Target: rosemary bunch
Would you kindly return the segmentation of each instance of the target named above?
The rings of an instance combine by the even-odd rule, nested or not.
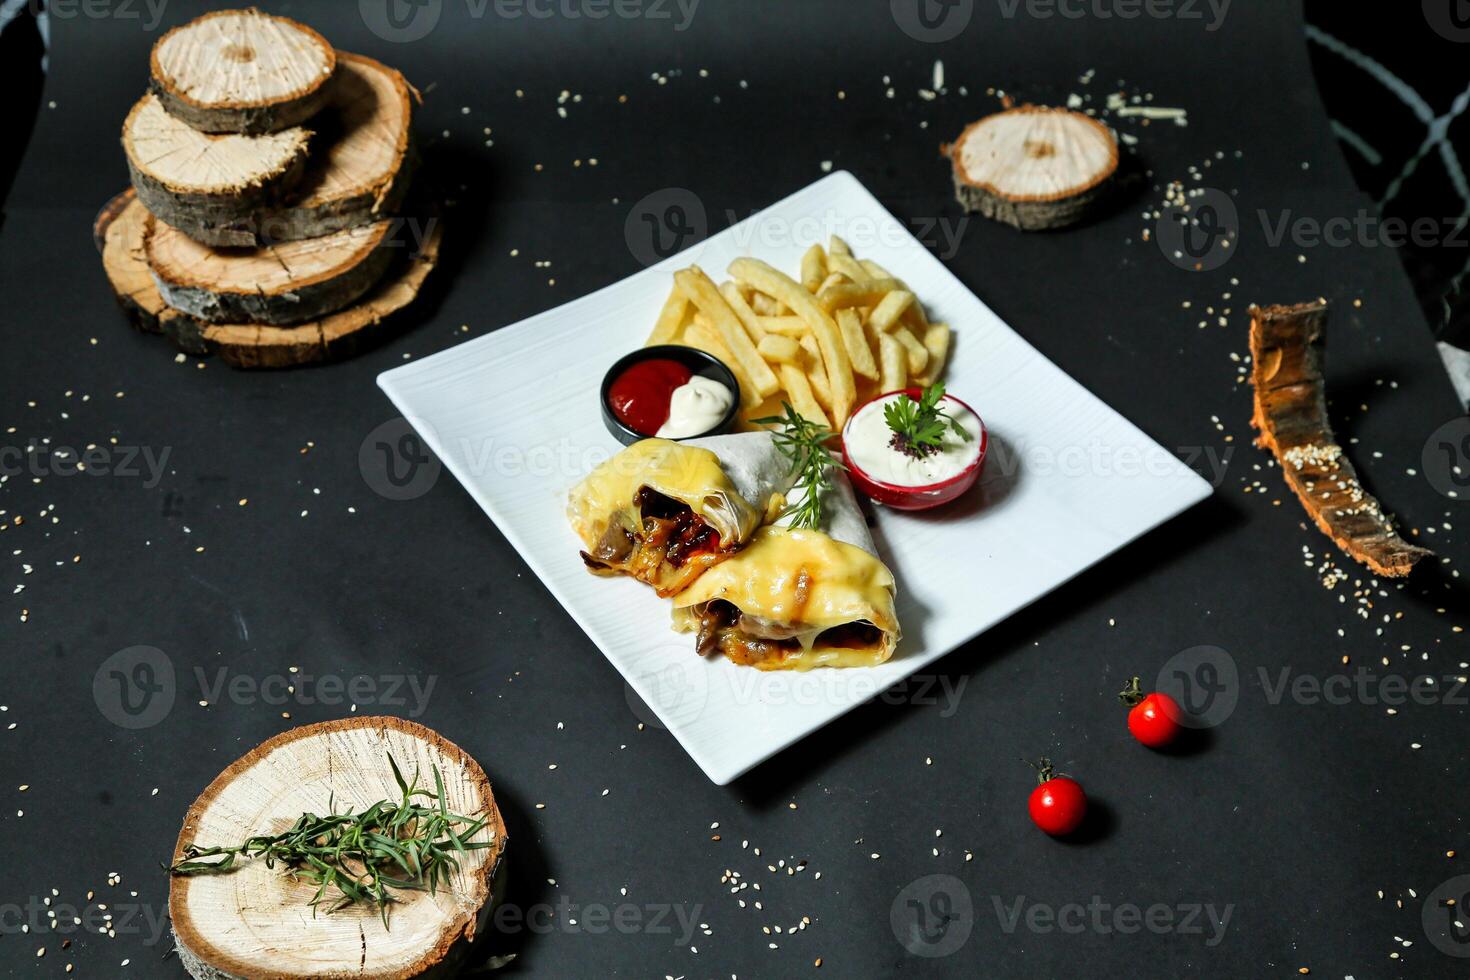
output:
[[[772,427],[775,446],[791,463],[790,473],[796,476],[796,486],[802,491],[800,500],[783,512],[782,519],[789,518],[793,528],[820,529],[823,517],[822,512],[824,494],[832,489],[832,470],[847,468],[827,449],[827,444],[836,434],[824,426],[808,419],[796,412],[789,403],[782,401],[783,415],[752,420],[753,424]]]
[[[456,855],[493,846],[493,841],[469,842],[486,824],[488,818],[473,819],[447,810],[442,775],[434,768],[435,792],[419,788],[417,770],[412,784],[405,781],[392,755],[387,758],[402,796],[398,801],[382,800],[355,814],[351,807],[339,814],[330,798],[327,816],[304,812],[291,828],[278,835],[256,835],[235,846],[186,846],[182,860],[167,869],[174,875],[221,874],[234,870],[237,858],[263,857],[269,869],[282,862],[289,876],[316,886],[316,893],[308,903],[314,911],[325,904],[327,914],[357,903],[378,905],[386,929],[392,890],[426,890],[434,894],[440,884],[448,885],[452,872],[460,867]],[[417,796],[433,802],[429,806],[414,801]]]

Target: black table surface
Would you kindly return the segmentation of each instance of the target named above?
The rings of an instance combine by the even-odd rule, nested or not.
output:
[[[271,734],[349,713],[330,680],[375,679],[356,711],[410,715],[464,746],[489,771],[511,832],[507,903],[539,925],[505,924],[484,948],[518,955],[506,971],[552,976],[1028,976],[1467,976],[1469,947],[1425,931],[1420,915],[1467,866],[1465,700],[1444,681],[1395,708],[1385,680],[1464,673],[1463,502],[1425,476],[1430,434],[1455,418],[1455,402],[1394,252],[1365,233],[1334,245],[1272,239],[1278,221],[1372,213],[1349,179],[1311,82],[1295,3],[1153,6],[954,3],[927,34],[907,1],[662,3],[593,5],[432,2],[392,29],[372,3],[262,3],[312,23],[336,44],[398,65],[425,94],[418,128],[451,207],[449,254],[430,296],[399,335],[350,362],[295,372],[247,373],[186,357],[128,327],[115,307],[90,236],[93,213],[127,182],[118,125],[145,85],[150,44],[204,5],[54,2],[47,100],[0,230],[0,414],[4,680],[0,687],[0,962],[8,975],[184,976],[166,932],[166,861],[186,806],[226,764]],[[668,733],[641,724],[616,673],[451,477],[408,502],[377,495],[358,466],[364,438],[396,414],[374,385],[377,373],[578,297],[641,268],[636,202],[671,187],[694,193],[713,232],[822,176],[824,163],[850,170],[911,227],[960,227],[938,145],[1008,95],[1052,104],[1078,92],[1098,109],[1115,90],[1188,110],[1188,125],[1111,116],[1148,172],[1134,198],[1090,226],[1040,236],[970,220],[956,249],[929,236],[958,277],[1040,350],[1182,458],[1225,462],[1214,497],[943,660],[919,683],[862,707],[726,788],[712,786]],[[1443,558],[1403,587],[1368,577],[1309,525],[1248,429],[1247,304],[1312,300],[1332,302],[1329,372],[1335,424],[1372,489]],[[1237,669],[1234,712],[1178,753],[1153,753],[1132,742],[1113,694],[1135,673],[1152,679],[1177,653],[1217,646]],[[1153,242],[1154,214],[1172,180],[1228,192],[1241,217],[1235,254],[1211,271],[1181,270]],[[125,728],[96,677],[110,656],[138,645],[162,650],[177,679],[173,707],[146,728]],[[1027,822],[1028,759],[1046,754],[1087,785],[1098,816],[1080,841],[1054,842]],[[1352,679],[1349,694],[1317,700],[1280,680],[1332,683]],[[1001,559],[975,563],[975,590],[1006,571]],[[72,472],[76,452],[103,447],[92,476]],[[945,92],[926,99],[936,58],[945,62]],[[116,936],[98,931],[106,902]]]

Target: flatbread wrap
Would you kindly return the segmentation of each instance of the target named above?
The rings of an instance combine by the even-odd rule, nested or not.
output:
[[[865,520],[844,474],[836,471],[822,504],[822,529],[797,529],[782,520],[756,531],[744,548],[706,572],[674,598],[674,629],[696,634],[696,650],[703,656],[721,654],[733,662],[763,670],[807,670],[818,667],[871,667],[889,661],[902,635],[895,611],[896,580],[878,556]]]
[[[792,479],[786,461],[776,449],[768,432],[718,436],[681,442],[650,438],[631,445],[600,466],[570,493],[567,513],[573,530],[583,543],[582,557],[589,570],[598,575],[628,575],[653,587],[662,598],[676,595],[704,573],[735,554],[778,509]]]

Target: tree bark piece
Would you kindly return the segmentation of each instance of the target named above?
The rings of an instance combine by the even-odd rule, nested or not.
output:
[[[1119,163],[1118,143],[1110,130],[1093,118],[1066,109],[1027,105],[1002,111],[970,124],[955,142],[942,148],[952,163],[957,198],[965,209],[1024,230],[1050,230],[1077,223],[1090,215],[1110,191]]]
[[[359,303],[319,320],[290,327],[243,324],[209,324],[166,305],[147,264],[142,238],[150,215],[130,190],[111,201],[99,214],[93,233],[118,303],[141,331],[164,334],[182,352],[199,356],[215,354],[233,367],[244,369],[278,369],[343,359],[372,344],[392,328],[390,317],[415,301],[438,259],[443,227],[435,223],[418,252],[402,249],[402,261]]]
[[[360,811],[378,800],[401,797],[387,760],[391,754],[407,781],[418,771],[420,785],[433,789],[436,766],[443,777],[448,809],[472,818],[488,817],[488,824],[471,840],[495,842],[490,849],[465,851],[448,887],[441,885],[437,892],[398,892],[385,929],[376,906],[356,905],[328,914],[305,906],[315,889],[265,865],[262,859],[245,860],[228,874],[171,877],[169,911],[180,960],[191,976],[201,979],[349,977],[376,980],[450,976],[490,916],[495,875],[504,850],[507,834],[484,771],[462,749],[426,727],[392,717],[355,717],[290,730],[261,744],[222,772],[188,810],[176,844],[173,861],[181,860],[187,845],[235,844],[253,835],[281,833],[306,811],[324,815],[333,802],[339,812],[349,805]]]
[[[256,323],[286,325],[317,319],[350,305],[377,283],[390,263],[395,250],[388,240],[395,223],[387,220],[318,238],[237,250],[214,249],[151,216],[143,234],[146,257],[163,299],[171,306],[209,323]]]
[[[336,52],[319,33],[302,24],[252,9],[212,12],[168,32],[155,44],[151,57],[151,89],[169,113],[201,132],[259,134],[275,132],[297,125],[319,112],[337,65]]]
[[[1329,536],[1349,556],[1387,578],[1407,576],[1418,561],[1433,554],[1400,538],[1378,501],[1364,490],[1354,468],[1333,434],[1327,411],[1323,366],[1326,302],[1288,306],[1251,307],[1250,339],[1254,401],[1252,425],[1260,431],[1256,444],[1275,453],[1287,483],[1321,531]]]
[[[156,96],[146,95],[133,107],[124,124],[122,139],[133,183],[145,205],[160,218],[200,239],[222,244],[254,244],[254,238],[218,236],[215,229],[250,222],[255,214],[277,207],[306,173],[312,133],[299,127],[260,137],[234,135],[214,136],[203,134],[169,114]]]
[[[368,224],[396,213],[410,189],[415,161],[411,140],[413,110],[417,95],[399,72],[365,56],[340,52],[338,73],[330,88],[328,104],[312,123],[316,133],[303,177],[282,202],[267,202],[248,215],[207,229],[175,225],[208,245],[245,246],[318,237]]]

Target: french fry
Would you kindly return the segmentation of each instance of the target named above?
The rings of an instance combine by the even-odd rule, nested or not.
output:
[[[789,401],[783,391],[762,400],[759,404],[752,406],[743,404],[737,414],[736,432],[756,432],[769,431],[768,427],[756,424],[751,420],[782,415],[782,401]]]
[[[906,388],[908,384],[908,368],[906,352],[900,342],[892,334],[884,333],[879,336],[881,371],[881,387],[884,392],[891,392]]]
[[[873,323],[870,315],[872,311],[858,308],[854,308],[860,317],[865,335],[870,348],[876,355],[881,354],[879,340],[884,331],[878,329]],[[881,373],[881,357],[877,357],[880,363],[880,375]]]
[[[720,287],[722,294],[744,328],[753,343],[758,345],[765,336],[766,332],[758,317],[750,307],[738,285],[733,282],[727,282]]]
[[[672,343],[676,337],[685,320],[688,310],[688,301],[676,287],[671,292],[664,305],[653,330],[644,346],[651,346]]]
[[[761,261],[742,257],[731,264],[729,272],[735,278],[746,282],[780,301],[808,323],[816,338],[827,374],[827,382],[832,395],[831,418],[838,430],[845,423],[857,394],[849,358],[840,331],[832,317],[818,305],[810,293],[789,277]]]
[[[794,315],[772,317],[764,316],[759,318],[762,327],[766,333],[795,338],[799,338],[810,331],[804,320]]]
[[[820,283],[817,289],[812,292],[818,294],[829,288],[833,288],[848,283],[847,278],[838,272],[832,272]]]
[[[921,303],[915,299],[904,311],[902,319],[918,336],[922,336],[927,330],[930,324]]]
[[[758,344],[757,349],[763,358],[776,365],[787,365],[794,366],[800,364],[802,351],[800,344],[793,338],[768,333]]]
[[[860,283],[824,287],[817,297],[817,301],[822,309],[829,313],[841,308],[875,306],[890,292],[903,291],[901,283],[896,280],[885,280],[870,280]]]
[[[904,320],[918,335],[922,335],[929,325],[925,312],[921,304],[916,301],[909,308],[904,311]],[[872,277],[882,279],[892,279],[899,281],[903,290],[912,292],[902,281],[893,276],[882,266],[875,262],[868,260],[864,260],[860,263]]]
[[[801,338],[800,343],[807,356],[807,362],[805,372],[815,396],[824,409],[832,409],[832,393],[822,361],[821,353],[814,335],[808,332]]]
[[[688,346],[694,347],[721,359],[739,376],[740,372],[733,357],[707,319],[696,313],[691,323],[686,326],[683,333],[683,342]]]
[[[771,369],[758,354],[750,336],[725,298],[705,273],[695,265],[675,273],[675,285],[695,307],[707,317],[726,349],[754,388],[754,395],[763,398],[777,391],[780,385]]]
[[[901,327],[892,331],[891,335],[902,345],[906,353],[910,375],[919,375],[924,373],[929,360],[929,354],[927,348],[906,328]]]
[[[830,271],[840,273],[854,283],[865,283],[873,278],[863,266],[851,255],[837,254],[829,258],[828,267]]]
[[[903,289],[886,294],[874,309],[869,318],[875,329],[884,332],[892,330],[904,313],[915,301],[914,294]]]
[[[756,429],[750,419],[777,414],[783,401],[811,422],[840,430],[858,401],[883,392],[928,385],[942,377],[955,337],[947,325],[929,322],[917,296],[878,262],[857,259],[846,242],[834,235],[826,248],[814,244],[801,257],[799,281],[754,258],[737,259],[729,268],[730,280],[717,286],[697,266],[675,273],[675,287],[662,309],[647,343],[681,342],[719,357],[735,375],[741,389],[739,418],[742,430]]]
[[[809,291],[816,292],[827,275],[827,256],[821,245],[813,245],[804,255],[801,262],[801,275],[802,283]]]
[[[721,360],[735,376],[741,388],[740,397],[741,404],[747,407],[752,407],[759,404],[763,398],[758,393],[754,383],[748,376],[714,329],[706,323],[700,322],[697,317],[695,322],[684,330],[683,344],[703,351]]]
[[[863,330],[862,321],[856,310],[849,308],[838,311],[837,322],[851,363],[853,374],[875,381],[879,378],[878,366]]]
[[[924,334],[922,342],[929,354],[928,362],[924,370],[929,377],[936,379],[942,374],[947,361],[952,340],[952,332],[946,324],[931,324]]]
[[[759,291],[754,291],[749,302],[755,312],[762,316],[781,316],[788,312],[783,304],[771,297]]]
[[[795,411],[808,420],[827,428],[831,426],[830,420],[815,397],[808,378],[796,366],[782,363],[780,367],[780,376],[789,398],[789,402]]]

